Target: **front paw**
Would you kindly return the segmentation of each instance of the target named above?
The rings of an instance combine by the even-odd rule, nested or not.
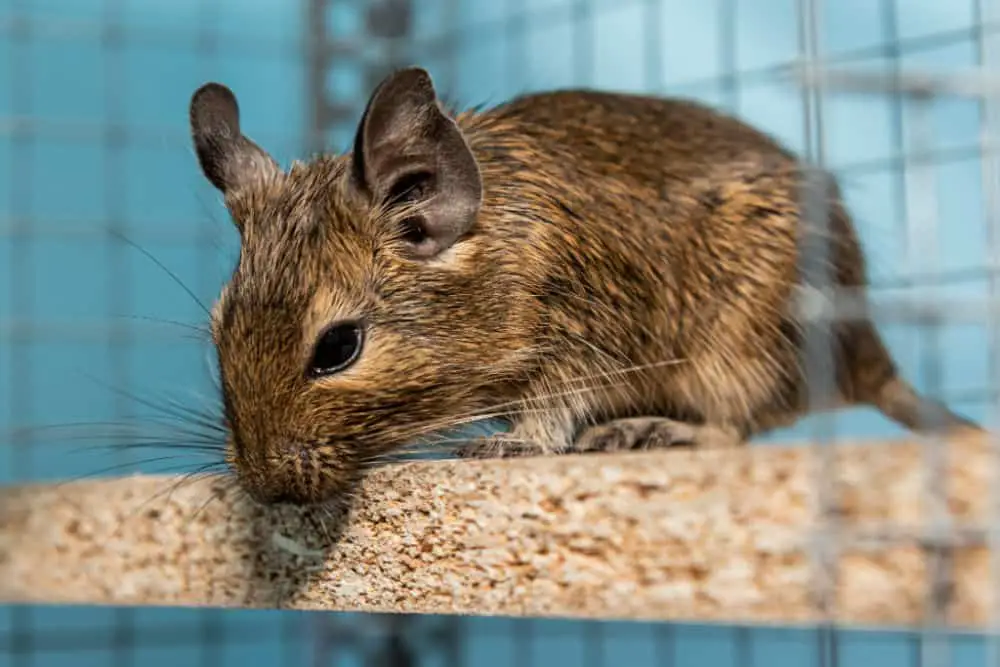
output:
[[[699,426],[666,418],[652,417],[641,417],[614,420],[609,422],[588,427],[575,441],[573,449],[578,452],[613,452],[674,447],[691,447],[696,446]]]
[[[510,458],[530,456],[542,454],[540,448],[521,441],[511,439],[499,434],[493,436],[485,437],[474,440],[458,449],[457,454],[459,458],[470,459]]]
[[[588,427],[574,442],[573,452],[613,452],[656,449],[679,447],[705,449],[723,449],[736,447],[743,443],[743,439],[734,429],[689,423],[660,417],[641,417],[620,419]]]

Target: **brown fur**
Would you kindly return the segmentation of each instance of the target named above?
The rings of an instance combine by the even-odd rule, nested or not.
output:
[[[414,256],[399,224],[418,208],[375,204],[352,180],[352,156],[322,157],[287,171],[264,170],[237,187],[225,180],[226,202],[242,236],[240,262],[214,308],[212,329],[220,361],[226,416],[233,433],[231,459],[246,488],[263,500],[320,501],[344,497],[371,460],[435,431],[486,415],[508,417],[513,427],[507,438],[538,452],[568,452],[589,428],[632,417],[653,416],[731,434],[733,443],[793,422],[806,412],[801,367],[801,329],[789,310],[800,281],[798,258],[802,234],[815,233],[800,221],[804,170],[796,158],[765,135],[733,119],[691,102],[586,91],[561,91],[524,96],[488,111],[460,113],[456,120],[481,172],[482,203],[470,227],[433,256]],[[837,324],[833,342],[840,404],[869,403],[914,428],[917,408],[932,406],[906,386],[870,323]],[[302,374],[314,340],[330,321],[363,317],[369,330],[360,360],[339,375],[311,381]],[[831,274],[841,286],[865,285],[865,260],[835,184],[829,179]],[[947,428],[975,426],[940,407]]]

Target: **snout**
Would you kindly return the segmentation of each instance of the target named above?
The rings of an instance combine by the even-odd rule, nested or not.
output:
[[[349,495],[351,484],[349,475],[344,475],[344,465],[326,459],[317,448],[306,443],[288,440],[273,443],[265,462],[247,456],[236,460],[237,475],[242,486],[255,501],[267,505],[284,504],[302,506],[335,503],[339,504]]]

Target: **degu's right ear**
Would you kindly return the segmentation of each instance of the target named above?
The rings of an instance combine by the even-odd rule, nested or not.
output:
[[[403,202],[419,205],[419,213],[407,220],[407,237],[411,250],[417,257],[431,258],[451,246],[467,233],[475,221],[482,202],[483,188],[479,166],[458,125],[443,109],[428,72],[420,68],[412,67],[391,73],[374,91],[365,109],[355,137],[352,161],[352,182],[374,202],[390,206]]]
[[[189,106],[190,127],[194,146],[201,169],[208,180],[225,195],[253,183],[278,175],[281,170],[276,161],[256,144],[241,134],[238,102],[232,91],[225,86],[217,83],[206,83],[193,94]]]

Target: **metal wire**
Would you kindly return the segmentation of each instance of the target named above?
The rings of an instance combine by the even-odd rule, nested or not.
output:
[[[1000,595],[996,594],[1000,587],[1000,485],[994,484],[991,490],[993,495],[991,500],[992,514],[991,529],[987,543],[991,552],[990,583],[994,592],[990,633],[985,652],[986,666],[993,667],[1000,664]],[[1000,165],[995,157],[984,152],[981,158],[982,184],[984,206],[983,210],[990,258],[1000,257]],[[980,107],[981,124],[980,139],[983,144],[992,143],[1000,134],[1000,95],[993,93],[984,96]],[[995,37],[981,28],[976,39],[978,65],[985,72],[1000,72],[1000,51]],[[995,319],[989,322],[989,352],[988,365],[991,378],[1000,378],[1000,326]],[[991,25],[1000,19],[1000,4],[992,0],[976,0],[974,18],[978,26]],[[989,278],[988,293],[991,301],[1000,298],[1000,273],[993,271]],[[1000,479],[1000,441],[994,437],[992,479]],[[1000,411],[997,398],[993,402],[991,427],[996,428]]]
[[[805,79],[808,88],[818,89],[828,85],[846,87],[855,92],[878,90],[907,94],[915,100],[916,113],[911,117],[910,149],[903,173],[910,177],[906,189],[916,201],[908,207],[910,213],[904,216],[907,266],[912,271],[918,268],[931,273],[935,270],[938,244],[936,184],[933,163],[926,157],[932,132],[929,116],[932,100],[941,95],[972,95],[990,99],[997,86],[986,76],[969,77],[969,83],[961,85],[942,77],[902,77],[897,67],[892,76],[843,73],[833,76],[824,73],[816,77],[815,58],[810,58]],[[929,524],[921,540],[927,559],[927,592],[925,622],[919,638],[919,665],[936,667],[951,664],[951,649],[945,629],[953,590],[950,574],[951,551],[959,542],[947,510],[946,461],[944,443],[935,438],[924,437],[925,497]],[[938,394],[941,386],[941,351],[937,330],[946,315],[932,285],[922,296],[928,304],[925,325],[922,329],[924,349],[922,368],[925,382],[931,394]],[[841,546],[844,536],[833,534],[826,510],[830,507],[828,495],[827,502],[820,501],[821,545],[826,548],[815,555],[826,575],[820,581],[819,597],[822,610],[826,613],[832,591],[829,570],[834,559],[830,557],[830,540],[835,539]],[[992,166],[983,166],[984,191],[994,189]],[[833,480],[832,461],[828,453],[822,475]],[[884,13],[895,28],[894,7]],[[804,8],[803,15],[815,17],[815,6]],[[897,129],[901,123],[897,101]],[[821,647],[821,660],[825,659],[825,647]]]
[[[29,175],[32,167],[30,138],[18,137],[11,141],[9,172],[10,176],[8,198],[10,211],[18,221],[19,233],[11,244],[8,269],[11,311],[22,317],[31,317],[33,313],[32,256],[32,243],[28,235],[31,198]],[[33,397],[33,374],[27,347],[11,345],[8,380],[9,386],[9,424],[34,414]],[[14,112],[23,115],[29,114],[30,89],[32,77],[31,64],[19,59],[27,41],[25,30],[13,31],[9,38],[10,88],[8,92]],[[16,667],[29,666],[35,643],[30,609],[17,608],[11,611],[9,625],[13,640],[10,645],[11,666]],[[30,472],[27,468],[23,451],[30,443],[11,447],[7,451],[10,470],[15,479],[27,478]],[[27,0],[21,0],[13,6],[22,11],[27,9]]]
[[[815,603],[823,620],[817,631],[817,651],[820,667],[835,667],[839,664],[837,636],[833,621],[837,584],[838,537],[836,487],[837,476],[833,418],[825,412],[835,396],[831,331],[828,323],[814,321],[807,324],[804,349],[808,405],[820,415],[813,433],[815,464],[815,511],[817,526],[813,549]],[[822,172],[826,163],[825,136],[823,122],[823,84],[819,82],[816,86],[803,88],[803,129],[806,162],[811,166],[802,205],[805,225],[817,232],[804,235],[800,252],[802,281],[820,300],[829,300],[832,295],[829,254],[829,215],[827,187]],[[821,63],[821,16],[823,8],[819,0],[799,0],[797,4],[799,28],[799,49],[802,60],[813,68]]]
[[[334,133],[349,127],[364,106],[364,101],[356,97],[345,97],[328,85],[331,67],[348,65],[360,71],[365,90],[372,90],[389,71],[408,64],[414,6],[410,0],[382,0],[354,5],[353,9],[360,14],[367,38],[364,47],[353,45],[330,33],[329,13],[335,3],[331,0],[307,0],[308,45],[308,148],[311,153],[335,151],[344,147],[330,144]],[[369,650],[367,660],[377,667],[416,667],[419,652],[412,637],[427,625],[404,615],[371,616],[369,623],[378,627],[379,645]],[[328,615],[317,625],[314,650],[318,664],[359,653],[358,636],[350,632],[351,624],[342,624],[340,615]],[[432,632],[422,638],[431,640],[427,651],[446,655],[450,667],[457,667],[460,619],[445,620],[446,630]]]

